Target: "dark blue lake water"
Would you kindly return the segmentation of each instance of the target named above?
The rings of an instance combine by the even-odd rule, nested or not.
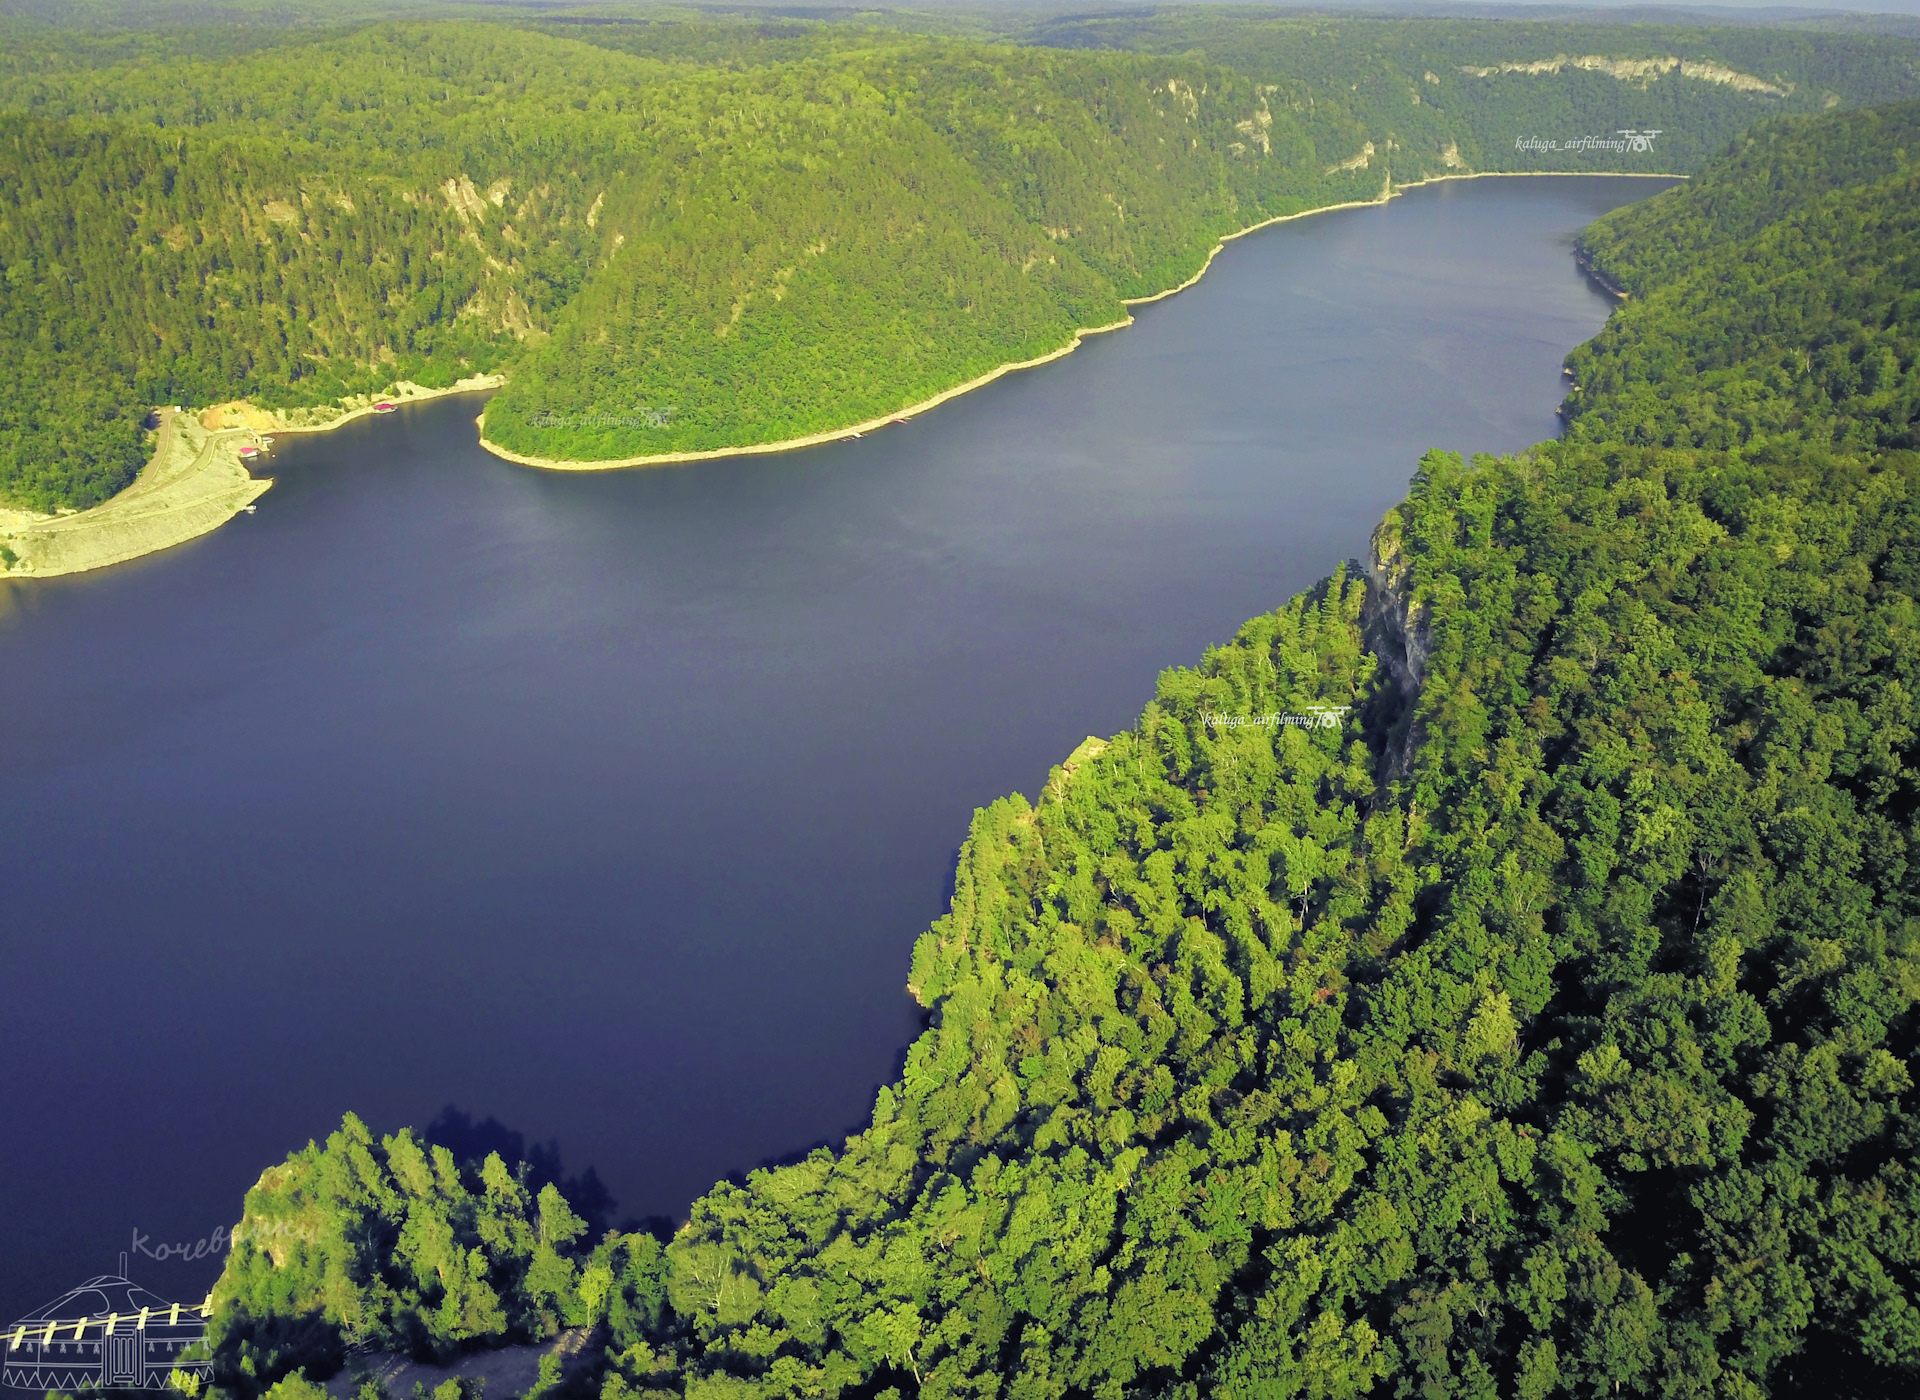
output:
[[[448,1103],[559,1144],[569,1167],[595,1166],[627,1215],[678,1214],[714,1179],[856,1127],[919,1023],[903,987],[912,940],[945,907],[952,861],[973,809],[1012,789],[1032,793],[1081,738],[1130,726],[1156,678],[1357,554],[1428,448],[1513,451],[1555,434],[1563,354],[1599,329],[1611,305],[1573,263],[1576,230],[1664,182],[1585,177],[1466,181],[1279,226],[1229,245],[1203,282],[1067,357],[860,441],[777,456],[605,474],[536,474],[477,449],[474,398],[439,401],[279,447],[259,510],[188,546],[90,576],[0,587],[0,946],[0,1200],[0,1320],[134,1254],[132,1276],[163,1295],[198,1300],[219,1267],[142,1256],[233,1223],[259,1170],[356,1111],[378,1130],[427,1121]]]

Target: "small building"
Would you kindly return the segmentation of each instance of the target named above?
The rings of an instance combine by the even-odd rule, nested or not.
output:
[[[212,1374],[210,1361],[181,1359],[205,1337],[211,1300],[197,1306],[171,1303],[117,1275],[102,1275],[89,1280],[27,1316],[8,1324],[0,1341],[0,1385],[39,1392],[129,1389],[164,1389],[176,1369],[205,1381]]]

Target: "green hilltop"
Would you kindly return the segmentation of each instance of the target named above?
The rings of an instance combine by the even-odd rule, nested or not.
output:
[[[985,23],[846,22],[689,16],[406,20],[281,30],[256,23],[145,31],[0,23],[0,499],[41,510],[95,505],[129,484],[148,450],[141,424],[151,406],[247,399],[269,408],[315,407],[405,381],[441,388],[477,372],[509,372],[485,420],[488,440],[529,457],[597,461],[776,442],[887,416],[1007,364],[1048,354],[1196,273],[1220,237],[1269,218],[1380,195],[1392,184],[1449,174],[1530,169],[1687,171],[1760,117],[1888,101],[1920,91],[1914,41],[1785,31],[1306,18],[1175,9],[1108,20]],[[1519,141],[1611,137],[1619,129],[1661,131],[1650,149],[1520,149]]]
[[[495,1162],[429,1161],[409,1133],[378,1141],[356,1120],[262,1177],[215,1300],[221,1387],[301,1400],[359,1344],[437,1353],[594,1323],[605,1352],[542,1383],[553,1397],[1367,1397],[1898,1397],[1920,1385],[1920,1121],[1909,1111],[1920,1039],[1920,711],[1920,322],[1913,314],[1920,104],[1769,122],[1742,136],[1687,185],[1610,216],[1585,235],[1588,256],[1635,295],[1573,360],[1583,379],[1568,437],[1507,459],[1428,454],[1364,568],[1346,568],[1162,681],[1131,731],[1081,746],[1032,803],[1015,795],[977,813],[959,862],[951,909],[916,945],[909,984],[931,1018],[864,1130],[841,1146],[713,1188],[675,1235],[576,1240],[573,1215]],[[1221,723],[1333,708],[1334,724]]]

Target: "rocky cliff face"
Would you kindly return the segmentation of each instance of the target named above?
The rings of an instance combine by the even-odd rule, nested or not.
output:
[[[1401,521],[1397,511],[1389,511],[1373,534],[1370,560],[1365,568],[1368,585],[1362,617],[1363,639],[1391,677],[1397,702],[1389,716],[1382,772],[1383,781],[1390,786],[1406,776],[1418,738],[1415,714],[1428,654],[1428,638],[1423,605],[1413,597],[1412,564],[1402,548]]]

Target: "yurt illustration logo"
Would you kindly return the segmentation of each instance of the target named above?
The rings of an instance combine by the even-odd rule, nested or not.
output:
[[[212,1372],[207,1359],[184,1359],[189,1351],[198,1358],[211,1312],[211,1297],[200,1305],[173,1304],[128,1281],[122,1255],[122,1274],[93,1277],[27,1316],[10,1323],[0,1341],[0,1385],[39,1392],[130,1389],[165,1389],[171,1384],[195,1393]]]

